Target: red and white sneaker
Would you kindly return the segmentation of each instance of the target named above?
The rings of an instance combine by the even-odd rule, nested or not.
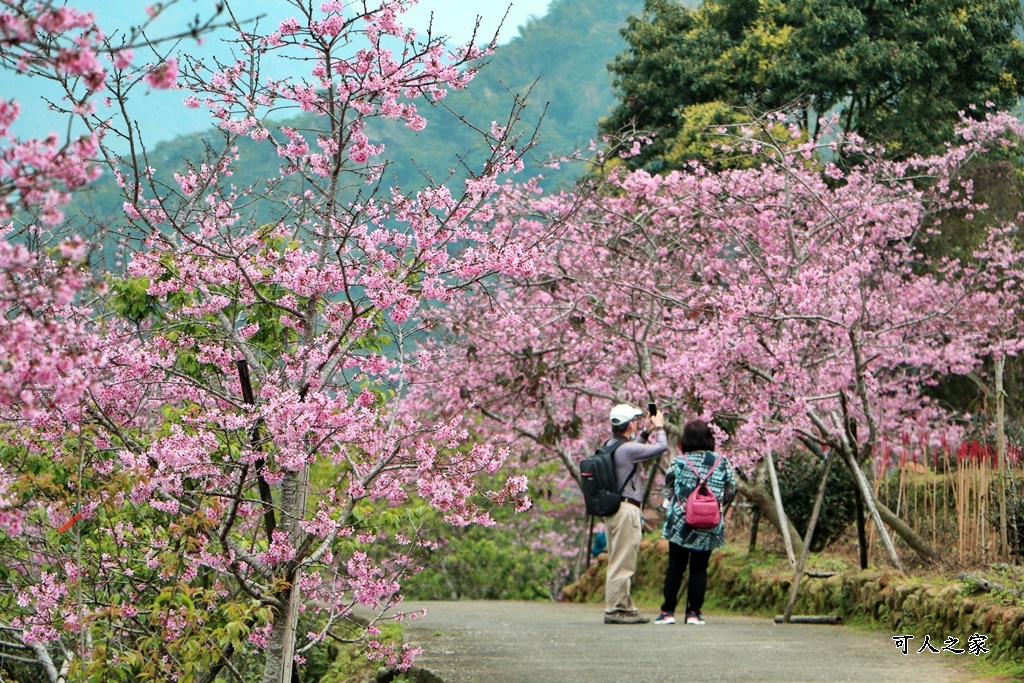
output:
[[[688,625],[705,625],[705,622],[699,612],[690,611],[686,613],[685,623]]]

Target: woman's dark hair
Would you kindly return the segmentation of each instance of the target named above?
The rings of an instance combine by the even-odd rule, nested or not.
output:
[[[706,423],[701,420],[692,420],[685,425],[682,434],[679,439],[679,448],[684,453],[706,451],[713,451],[715,448],[715,440],[713,434]]]

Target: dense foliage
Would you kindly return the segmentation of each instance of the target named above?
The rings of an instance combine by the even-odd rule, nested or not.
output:
[[[824,464],[821,458],[804,449],[798,449],[795,453],[783,459],[778,472],[778,481],[784,509],[787,516],[801,534],[805,536],[809,525],[817,492],[824,472]],[[811,551],[820,551],[833,542],[841,538],[851,525],[856,524],[856,499],[855,487],[850,471],[839,462],[830,467],[828,482],[810,546]]]
[[[630,47],[611,64],[619,105],[601,127],[608,134],[637,128],[654,136],[653,144],[628,162],[632,167],[652,170],[680,168],[704,151],[692,143],[702,123],[721,124],[737,117],[750,120],[749,111],[766,111],[786,107],[794,110],[794,119],[813,140],[821,133],[817,117],[839,111],[842,130],[885,145],[890,156],[936,153],[950,137],[961,113],[988,101],[999,108],[1013,107],[1024,92],[1024,47],[1019,38],[1024,11],[1019,0],[928,0],[914,3],[836,0],[801,0],[797,2],[734,0],[709,0],[690,10],[676,0],[646,0],[643,14],[631,17],[623,34]]]
[[[620,400],[657,402],[677,426],[694,416],[714,421],[733,462],[745,472],[761,467],[765,451],[786,455],[805,438],[864,463],[884,439],[897,440],[904,435],[955,442],[963,424],[956,408],[933,401],[927,390],[943,377],[974,372],[992,354],[1016,354],[1020,349],[1021,256],[1013,223],[989,231],[970,259],[935,258],[925,262],[917,248],[951,208],[970,210],[969,188],[958,174],[966,162],[1019,140],[1019,125],[1010,117],[989,111],[984,122],[963,121],[959,143],[942,155],[896,162],[869,153],[853,136],[830,143],[804,142],[796,117],[780,111],[748,127],[732,127],[719,135],[753,162],[745,168],[719,171],[697,164],[686,170],[656,175],[608,162],[594,180],[604,184],[591,194],[537,197],[516,191],[510,204],[537,218],[517,224],[525,232],[560,222],[565,225],[555,249],[534,276],[505,278],[484,297],[467,297],[437,313],[437,326],[447,334],[416,372],[439,382],[414,388],[414,404],[445,413],[478,410],[486,425],[516,443],[562,460],[569,487],[579,455],[606,432],[606,407]],[[864,159],[845,170],[829,160],[838,144],[854,146]]]

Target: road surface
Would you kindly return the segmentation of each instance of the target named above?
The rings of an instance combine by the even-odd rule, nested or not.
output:
[[[865,631],[845,626],[778,624],[767,618],[705,614],[707,626],[604,625],[602,606],[561,603],[498,601],[467,601],[459,602],[408,602],[403,610],[427,609],[427,616],[406,623],[406,641],[424,650],[415,663],[445,683],[656,683],[703,681],[824,682],[876,683],[899,682],[957,683],[977,680],[966,667],[969,655],[917,653],[923,642],[923,633],[909,642],[908,655],[903,655],[892,638],[893,634]],[[957,635],[962,648],[968,635],[933,633],[930,640],[940,646],[947,635]]]

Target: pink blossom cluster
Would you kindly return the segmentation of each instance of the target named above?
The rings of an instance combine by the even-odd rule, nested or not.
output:
[[[125,225],[100,238],[125,237],[122,263],[89,279],[79,267],[91,251],[80,239],[52,244],[49,257],[0,241],[0,305],[5,306],[0,344],[9,365],[0,376],[0,409],[17,446],[2,467],[5,500],[34,503],[45,485],[47,502],[37,515],[5,517],[16,550],[20,622],[26,639],[65,640],[66,650],[111,678],[124,676],[132,660],[159,664],[163,676],[179,677],[195,646],[222,651],[225,643],[211,635],[226,622],[248,624],[230,637],[233,648],[263,657],[271,671],[290,614],[283,607],[298,591],[301,609],[343,619],[357,602],[383,612],[400,600],[401,584],[435,548],[408,517],[392,511],[418,495],[444,513],[450,524],[494,523],[478,501],[527,506],[526,481],[517,477],[480,496],[479,475],[497,475],[509,449],[473,440],[458,414],[425,422],[398,412],[424,336],[439,308],[494,274],[533,278],[536,262],[552,242],[536,234],[520,234],[502,209],[516,193],[497,178],[521,170],[525,145],[499,126],[491,130],[491,152],[464,186],[387,187],[380,167],[383,144],[365,121],[380,117],[419,131],[426,123],[420,107],[468,84],[488,47],[447,50],[435,36],[421,41],[400,22],[407,2],[383,2],[351,20],[343,3],[330,1],[317,11],[308,3],[294,3],[300,15],[267,37],[235,25],[239,59],[216,64],[171,54],[133,70],[131,48],[111,50],[111,103],[131,107],[124,84],[183,89],[184,107],[209,109],[224,140],[224,147],[163,169],[155,156],[124,157],[100,135],[72,144],[5,145],[10,156],[0,175],[19,188],[6,209],[29,208],[56,223],[68,190],[94,178],[99,167],[86,159],[105,158],[122,194]],[[48,62],[36,28],[2,48],[39,55],[32,68],[53,70],[58,78],[91,68],[103,37],[97,29],[79,26],[88,36],[75,59]],[[251,188],[237,185],[233,170],[246,163],[239,137],[277,152],[281,172]],[[263,56],[301,50],[309,73],[268,81],[257,70]],[[416,649],[383,647],[367,632],[370,651],[392,665],[408,668]],[[268,124],[290,108],[317,116],[310,131]],[[85,97],[77,114],[106,131],[117,125],[88,110]],[[1,138],[19,109],[0,105]],[[76,29],[69,25],[55,39],[76,42]],[[256,205],[274,216],[269,222],[252,217]],[[48,542],[46,556],[31,544],[42,537]],[[117,132],[136,142],[131,126]]]
[[[676,419],[725,417],[736,426],[726,447],[737,465],[750,467],[769,449],[784,455],[799,438],[836,438],[834,416],[846,409],[860,427],[861,446],[906,434],[957,437],[949,414],[927,396],[926,388],[942,376],[973,371],[989,353],[1018,353],[1022,340],[1019,320],[1022,259],[1011,238],[1017,228],[995,229],[972,260],[943,259],[925,265],[918,249],[942,211],[971,209],[970,186],[958,180],[963,162],[994,147],[1016,146],[1021,126],[1008,115],[991,114],[980,121],[964,123],[960,143],[939,156],[891,163],[865,154],[866,161],[846,170],[822,160],[821,149],[782,140],[770,148],[743,133],[730,143],[762,161],[751,169],[715,172],[696,163],[686,171],[660,175],[611,169],[604,186],[589,194],[540,197],[510,191],[493,203],[495,225],[515,224],[520,243],[550,240],[551,225],[564,230],[545,257],[477,297],[461,297],[438,316],[438,327],[449,331],[414,370],[411,409],[444,414],[480,411],[486,429],[500,430],[527,452],[555,452],[572,475],[576,460],[607,432],[607,408],[622,400],[643,404],[651,397]]]
[[[77,259],[58,262],[30,251],[23,245],[0,240],[0,327],[0,356],[4,367],[0,377],[0,407],[15,407],[26,418],[35,419],[47,408],[62,409],[79,401],[88,390],[93,379],[90,370],[104,366],[101,339],[87,326],[89,310],[74,305],[74,297],[87,283]],[[81,242],[76,240],[63,245],[63,252],[73,258],[82,256]]]
[[[0,66],[19,73],[31,71],[61,82],[74,94],[68,112],[78,116],[86,116],[94,112],[92,96],[106,88],[109,73],[101,64],[100,55],[107,51],[116,69],[123,71],[130,68],[133,53],[130,49],[110,50],[105,33],[96,26],[93,13],[33,0],[5,0],[0,7]],[[11,136],[9,128],[20,113],[19,103],[4,100],[0,106],[0,220],[6,220],[16,211],[28,211],[39,214],[44,225],[57,225],[65,219],[61,207],[69,201],[71,192],[96,179],[102,170],[92,161],[98,157],[104,126],[94,126],[91,134],[74,139],[63,139],[54,132],[45,138],[22,140]],[[154,66],[142,67],[146,82],[153,88],[170,88],[178,76],[177,62],[171,57]]]
[[[360,604],[373,608],[379,607],[383,602],[398,591],[399,585],[385,577],[382,568],[373,563],[364,552],[356,551],[346,564],[353,593]]]
[[[63,629],[63,621],[61,617],[63,609],[63,601],[66,597],[68,590],[62,579],[55,573],[44,571],[38,576],[38,582],[19,592],[17,596],[17,602],[21,607],[32,609],[27,615],[14,621],[14,627],[23,629],[22,639],[27,643],[43,643],[57,641]]]

